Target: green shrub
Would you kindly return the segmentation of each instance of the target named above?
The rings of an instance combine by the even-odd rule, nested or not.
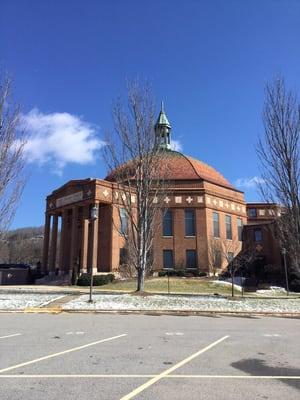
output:
[[[174,276],[181,277],[202,277],[207,276],[207,273],[205,272],[200,272],[196,270],[172,270],[166,271],[168,270],[163,270],[158,272],[158,277],[163,277],[167,276],[174,277]]]
[[[110,283],[114,280],[114,274],[107,274],[105,275],[94,275],[93,278],[93,286],[99,286],[104,285]],[[89,286],[90,284],[90,274],[82,274],[79,278],[77,282],[77,285],[80,286]]]
[[[300,279],[294,278],[296,279],[291,280],[290,284],[289,285],[289,289],[294,292],[300,292]]]
[[[165,271],[159,271],[158,273],[158,277],[163,277],[167,276],[167,272]]]

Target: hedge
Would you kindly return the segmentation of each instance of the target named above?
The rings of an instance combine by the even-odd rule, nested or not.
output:
[[[114,274],[106,274],[104,275],[94,275],[93,278],[93,286],[99,286],[104,285],[110,283],[114,280]],[[77,285],[80,286],[89,286],[90,284],[90,274],[83,274],[78,278]]]
[[[203,277],[208,275],[206,274],[208,273],[199,271],[177,270],[172,270],[166,271],[168,270],[158,271],[158,276],[161,277],[169,276],[172,277],[176,276],[177,277]]]

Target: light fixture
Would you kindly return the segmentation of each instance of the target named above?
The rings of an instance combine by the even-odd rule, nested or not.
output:
[[[98,217],[98,209],[97,205],[94,205],[91,209],[91,218],[92,220],[96,220]]]

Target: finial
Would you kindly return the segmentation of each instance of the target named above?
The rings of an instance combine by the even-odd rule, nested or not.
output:
[[[161,112],[164,113],[164,104],[162,100],[161,103]]]

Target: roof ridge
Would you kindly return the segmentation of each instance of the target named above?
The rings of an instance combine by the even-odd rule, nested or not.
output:
[[[225,180],[231,185],[227,178],[214,167],[207,163],[202,161],[203,160],[195,159],[195,158],[191,156],[186,156],[197,162],[199,162],[210,169],[211,169],[217,173]]]
[[[190,157],[182,153],[180,153],[190,164],[193,169],[195,173],[199,178],[203,180],[203,176],[202,178],[196,170],[193,164],[189,158]]]
[[[198,177],[203,180],[206,181],[225,187],[238,191],[220,172],[210,165],[200,160],[188,155],[182,154],[189,162]],[[219,175],[224,181],[225,182],[215,182],[214,180],[208,179],[200,175],[197,171],[192,161],[196,162],[201,164],[213,172]]]

